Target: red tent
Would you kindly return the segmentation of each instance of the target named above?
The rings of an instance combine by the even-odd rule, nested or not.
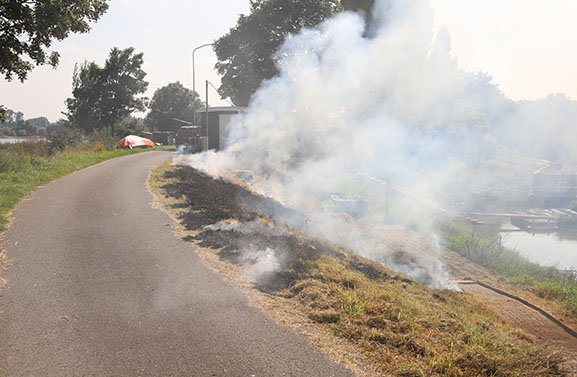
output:
[[[131,149],[135,147],[153,147],[155,146],[154,142],[148,139],[133,135],[128,135],[122,139],[117,143],[116,148],[127,148],[127,147]]]

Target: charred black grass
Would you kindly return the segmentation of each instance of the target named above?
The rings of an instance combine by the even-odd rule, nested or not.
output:
[[[355,344],[383,374],[399,376],[563,376],[562,357],[556,353],[533,344],[529,338],[507,325],[487,306],[471,295],[447,291],[436,291],[402,277],[381,265],[362,258],[341,247],[314,238],[278,222],[268,231],[245,233],[232,230],[203,230],[205,226],[225,221],[236,221],[241,224],[256,221],[273,223],[261,210],[278,211],[282,206],[270,199],[261,197],[237,185],[221,180],[215,180],[190,168],[178,167],[166,171],[158,183],[162,193],[173,200],[173,205],[183,211],[180,218],[187,229],[198,231],[192,240],[204,247],[215,251],[222,260],[241,266],[244,262],[240,251],[246,244],[259,248],[269,247],[280,253],[281,269],[256,284],[259,289],[276,296],[281,296],[297,302],[312,321],[326,328],[336,336]],[[290,209],[282,209],[293,219],[300,217]]]

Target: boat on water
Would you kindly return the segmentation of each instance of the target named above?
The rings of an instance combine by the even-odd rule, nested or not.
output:
[[[560,228],[557,224],[556,218],[542,218],[520,217],[511,217],[511,224],[522,230],[533,232],[552,232],[557,230]]]

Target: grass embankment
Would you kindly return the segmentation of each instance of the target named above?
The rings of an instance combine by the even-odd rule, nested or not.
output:
[[[506,324],[487,306],[471,295],[445,291],[436,291],[406,279],[378,264],[360,257],[342,248],[308,236],[286,226],[272,223],[263,212],[256,212],[255,206],[267,210],[291,212],[276,202],[259,196],[241,187],[222,180],[215,180],[190,168],[171,168],[166,165],[153,173],[149,184],[186,229],[183,238],[216,255],[219,262],[255,276],[255,287],[271,300],[289,300],[310,320],[309,325],[321,329],[337,339],[353,345],[376,370],[378,375],[413,376],[563,376],[559,356],[533,344],[520,333]],[[272,268],[261,270],[272,260],[276,261]],[[205,228],[215,223],[221,226]]]
[[[129,150],[107,150],[103,144],[96,144],[90,147],[69,148],[59,152],[50,153],[50,144],[46,142],[32,143],[0,144],[0,232],[4,231],[8,221],[7,214],[19,201],[38,187],[48,182],[77,170],[85,168],[111,158],[137,152],[139,149]]]
[[[475,231],[468,225],[456,223],[443,225],[442,230],[447,243],[447,247],[457,252],[472,261],[486,267],[498,275],[508,280],[519,287],[530,290],[538,296],[544,299],[560,302],[566,309],[565,314],[570,317],[577,318],[577,271],[561,271],[553,267],[544,267],[531,262],[513,250],[509,250],[502,245],[499,238],[491,239]]]

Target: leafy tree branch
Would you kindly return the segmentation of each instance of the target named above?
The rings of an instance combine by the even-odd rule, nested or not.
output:
[[[58,52],[48,52],[47,50],[54,40],[62,40],[72,33],[87,33],[90,29],[89,22],[95,22],[105,13],[108,8],[107,0],[40,0],[34,1],[0,0],[0,74],[10,81],[15,75],[19,80],[24,81],[34,66],[46,64],[53,66],[58,64],[59,56]]]

